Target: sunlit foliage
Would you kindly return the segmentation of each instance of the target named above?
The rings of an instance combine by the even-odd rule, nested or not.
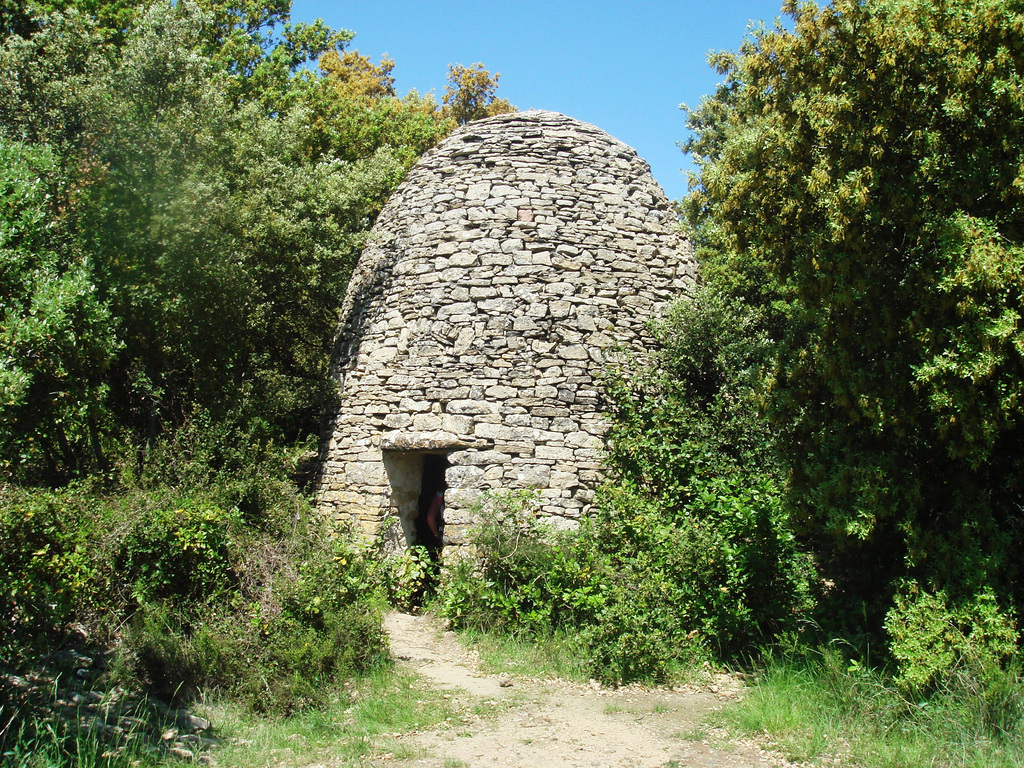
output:
[[[443,99],[445,113],[461,125],[476,119],[513,112],[515,108],[505,99],[495,98],[500,73],[492,77],[480,62],[471,66],[453,65],[449,68],[448,81]]]
[[[0,5],[0,128],[11,183],[2,191],[10,204],[0,215],[12,234],[5,239],[4,348],[4,408],[11,409],[0,427],[1,465],[10,477],[57,482],[109,465],[112,453],[143,459],[149,447],[201,413],[243,425],[254,419],[267,423],[278,440],[304,439],[314,433],[331,390],[327,369],[340,302],[358,252],[382,205],[414,161],[458,123],[429,96],[395,96],[389,60],[376,65],[343,47],[353,33],[328,29],[321,23],[289,24],[290,3],[196,1],[154,4],[54,2]],[[302,68],[320,58],[320,75]]]
[[[726,78],[714,96],[689,113],[694,136],[687,145],[701,166],[688,206],[713,279],[767,310],[777,348],[762,390],[766,411],[783,438],[791,504],[801,529],[818,548],[823,570],[839,584],[835,597],[848,605],[865,601],[873,627],[890,603],[898,577],[914,578],[956,602],[995,588],[1005,610],[1020,608],[1023,595],[1019,579],[1024,467],[1024,281],[1024,3],[1004,0],[837,0],[826,7],[787,1],[792,28],[755,29],[737,54],[717,54],[711,61]],[[847,610],[842,620],[856,623],[856,613]]]

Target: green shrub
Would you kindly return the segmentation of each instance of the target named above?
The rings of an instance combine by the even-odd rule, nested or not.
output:
[[[545,637],[557,632],[572,633],[592,677],[614,683],[667,680],[681,665],[712,653],[719,658],[738,658],[755,652],[784,633],[796,633],[812,607],[813,568],[799,551],[786,527],[777,490],[768,482],[748,490],[723,479],[706,483],[684,511],[672,515],[648,495],[624,484],[605,488],[595,514],[573,532],[554,532],[535,520],[527,498],[500,494],[487,499],[472,534],[473,554],[449,567],[437,603],[442,614],[456,627],[527,637]]]
[[[759,374],[771,355],[768,315],[737,302],[712,286],[699,289],[690,300],[678,302],[653,330],[661,346],[650,364],[615,373],[606,384],[613,411],[607,460],[614,477],[598,498],[595,513],[582,524],[576,556],[588,550],[595,581],[609,586],[599,618],[586,635],[590,654],[612,678],[637,674],[663,676],[680,660],[708,652],[720,659],[742,658],[771,646],[780,635],[799,631],[810,616],[817,599],[813,564],[796,539],[783,497],[784,481],[774,453],[775,436],[758,411]],[[645,659],[628,658],[619,637],[641,635],[645,628],[652,634],[643,642]]]
[[[515,636],[537,636],[549,633],[571,622],[584,601],[575,592],[583,585],[579,570],[574,568],[573,535],[554,531],[536,519],[537,496],[530,491],[489,494],[475,513],[478,520],[470,535],[472,556],[460,558],[447,568],[438,597],[441,614],[459,628],[496,631]]]
[[[140,606],[127,626],[121,641],[119,671],[127,683],[139,678],[155,696],[166,701],[188,701],[205,688],[219,686],[240,671],[239,658],[241,654],[239,639],[230,626],[217,626],[207,617],[201,618],[187,609],[159,603],[147,603]]]
[[[476,558],[469,555],[446,559],[442,573],[440,589],[432,606],[453,628],[479,631],[488,624],[488,614],[483,609],[487,586],[478,575]]]
[[[293,620],[265,622],[256,644],[258,648],[252,648],[254,668],[243,674],[229,690],[238,698],[256,711],[285,714],[301,709],[326,704],[342,682],[355,675],[367,672],[387,660],[387,645],[379,612],[355,603],[333,609],[323,617],[323,624],[316,626]]]
[[[88,510],[61,495],[41,490],[28,490],[0,484],[0,581],[0,623],[5,629],[0,634],[0,657],[12,662],[46,651],[63,637],[65,628],[84,606],[92,602],[91,590],[98,575],[90,559]]]
[[[393,606],[401,610],[412,610],[421,606],[426,598],[429,598],[438,577],[438,564],[431,556],[427,549],[421,546],[411,546],[398,553],[381,556],[380,579],[387,594],[387,600]]]
[[[632,574],[630,578],[613,590],[606,607],[596,617],[595,622],[582,628],[580,640],[590,676],[607,683],[618,684],[639,681],[655,683],[664,682],[678,672],[683,661],[693,659],[700,655],[699,643],[693,643],[693,634],[681,633],[680,620],[671,602],[671,589],[650,579],[636,578]]]
[[[636,679],[663,679],[680,664],[710,653],[720,659],[744,658],[773,643],[780,635],[798,631],[814,604],[812,597],[813,570],[809,561],[797,550],[782,515],[778,491],[768,482],[748,489],[724,479],[706,483],[685,510],[672,516],[643,492],[621,485],[606,488],[597,513],[582,526],[578,550],[591,550],[591,560],[602,564],[594,573],[611,588],[604,593],[603,608],[583,636],[596,676],[620,682]]]
[[[73,624],[82,624],[92,641],[116,649],[118,681],[129,687],[144,682],[155,696],[183,699],[214,689],[240,698],[254,708],[280,713],[323,702],[337,684],[382,662],[387,657],[379,613],[380,569],[371,553],[353,545],[346,531],[329,532],[288,479],[288,454],[270,446],[230,447],[218,429],[207,439],[192,434],[149,455],[143,474],[122,474],[120,488],[94,483],[53,491],[0,487],[0,533],[6,544],[0,551],[0,620],[14,631],[0,633],[0,650],[5,661],[20,666],[55,649]],[[252,458],[257,469],[239,467],[246,457]]]
[[[172,490],[178,496],[201,495],[212,505],[227,509],[236,509],[247,525],[285,535],[296,504],[302,505],[295,482],[299,464],[316,446],[310,439],[292,444],[284,443],[277,432],[264,420],[233,412],[219,419],[212,417],[207,411],[199,410],[166,439],[156,441],[141,451],[125,447],[118,458],[117,467],[120,484],[127,490],[162,493]]]
[[[307,522],[289,542],[262,541],[248,559],[235,559],[236,587],[211,599],[194,603],[142,602],[124,637],[126,671],[147,681],[159,696],[186,699],[201,691],[220,690],[258,711],[282,713],[323,704],[340,682],[384,662],[388,654],[379,611],[373,607],[373,565],[367,553],[357,550],[342,536],[327,536],[320,526]]]
[[[227,589],[233,581],[231,537],[239,525],[238,514],[208,505],[199,500],[185,499],[170,506],[163,505],[144,509],[128,521],[127,530],[114,557],[114,567],[131,584],[135,598],[141,601],[171,599],[190,601],[201,600]]]
[[[945,592],[926,592],[914,581],[902,585],[886,618],[886,628],[891,641],[890,651],[898,666],[897,684],[907,693],[918,694],[929,691],[946,682],[952,675],[961,680],[964,672],[971,678],[997,679],[1006,665],[1018,658],[1020,637],[1013,620],[1001,610],[994,594],[990,591],[983,591],[958,604],[953,604]]]
[[[473,531],[471,542],[478,554],[478,574],[486,589],[483,594],[484,606],[492,626],[514,635],[518,633],[534,634],[551,630],[559,624],[558,575],[554,566],[559,542],[554,533],[536,519],[537,496],[531,492],[523,491],[492,495],[485,500],[480,523]]]

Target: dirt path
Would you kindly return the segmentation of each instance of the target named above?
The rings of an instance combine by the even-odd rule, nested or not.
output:
[[[759,768],[785,766],[786,762],[750,743],[727,742],[702,735],[699,722],[714,708],[722,706],[740,693],[737,683],[726,677],[702,687],[683,690],[625,688],[615,691],[565,682],[490,675],[480,672],[473,653],[462,647],[451,632],[443,632],[429,617],[395,614],[388,616],[386,625],[395,657],[472,709],[485,712],[454,728],[417,733],[414,742],[426,757],[413,760],[408,765],[430,768],[477,768],[495,766],[506,768],[653,768],[663,766],[705,768]]]

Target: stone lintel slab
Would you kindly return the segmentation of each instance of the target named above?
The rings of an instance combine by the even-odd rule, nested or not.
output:
[[[411,431],[396,430],[382,434],[380,441],[381,450],[392,451],[448,451],[463,450],[473,448],[483,450],[492,446],[490,441],[469,435],[458,435],[454,433],[440,430],[430,431]]]

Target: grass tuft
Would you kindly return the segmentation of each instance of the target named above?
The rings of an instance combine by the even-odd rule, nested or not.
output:
[[[836,650],[828,650],[772,660],[742,703],[722,711],[721,718],[731,731],[749,735],[767,734],[791,760],[807,761],[829,756],[845,756],[863,768],[905,768],[928,765],[937,768],[1016,768],[1024,763],[1024,681],[1016,671],[990,670],[984,675],[954,674],[928,696],[915,700],[903,695],[885,675],[844,659]]]
[[[408,759],[418,756],[401,741],[405,733],[433,727],[454,716],[451,703],[440,694],[424,687],[414,676],[393,668],[384,668],[352,681],[323,708],[303,711],[286,718],[262,716],[227,701],[212,704],[210,714],[219,724],[219,732],[228,742],[215,754],[219,768],[249,768],[254,765],[303,764],[316,761],[328,761],[339,768],[360,766],[375,755],[388,754],[397,759]]]
[[[101,728],[79,723],[78,717],[65,718],[44,709],[35,710],[29,716],[17,718],[16,732],[7,732],[6,728],[14,726],[15,717],[4,717],[4,709],[0,706],[0,725],[6,724],[0,734],[0,764],[8,768],[149,768],[160,765],[162,754],[138,734],[131,731],[121,732],[115,741]]]
[[[568,637],[558,634],[521,639],[507,635],[473,630],[463,630],[458,633],[460,640],[478,651],[482,670],[492,674],[504,673],[539,678],[587,681],[587,675],[585,667],[577,648]]]

